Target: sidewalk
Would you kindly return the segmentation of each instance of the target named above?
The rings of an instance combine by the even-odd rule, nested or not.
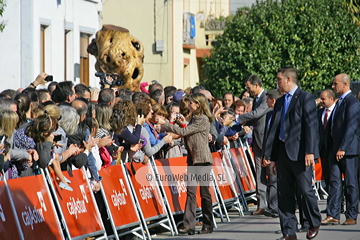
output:
[[[239,217],[237,210],[229,209],[230,222],[221,223],[219,218],[217,218],[217,227],[212,234],[200,235],[198,234],[191,236],[186,235],[172,236],[168,233],[169,232],[158,234],[152,238],[157,239],[167,239],[171,240],[176,239],[183,239],[181,240],[190,239],[225,239],[268,240],[274,240],[281,237],[281,234],[275,234],[275,231],[280,229],[279,218],[272,218],[264,216],[254,216],[250,215],[250,212],[246,212],[244,217]],[[315,239],[318,240],[360,240],[360,222],[359,224],[350,226],[338,225],[321,226],[319,234]],[[326,200],[319,200],[319,206],[320,210],[325,209],[326,204]],[[298,233],[297,236],[299,240],[306,240],[306,233]],[[345,221],[345,215],[341,213],[341,223]],[[250,207],[250,211],[255,210],[256,206]],[[200,230],[202,227],[197,227],[196,231]],[[326,213],[321,216],[325,218]]]

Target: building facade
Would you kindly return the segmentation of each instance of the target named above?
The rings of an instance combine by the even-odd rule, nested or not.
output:
[[[54,76],[54,81],[62,81],[67,80],[74,81],[75,84],[81,82],[94,86],[98,86],[98,79],[94,76],[95,72],[94,66],[95,62],[95,58],[88,55],[86,49],[94,35],[101,28],[100,17],[102,9],[102,0],[56,0],[52,1],[46,0],[5,0],[6,5],[2,19],[7,24],[4,30],[0,35],[0,49],[1,53],[0,64],[1,73],[0,78],[1,83],[0,90],[11,88],[15,89],[28,86],[40,72],[45,72]]]
[[[133,36],[141,41],[144,45],[145,52],[144,65],[144,73],[143,82],[149,82],[152,80],[157,80],[165,86],[172,85],[178,88],[194,87],[199,81],[201,75],[202,59],[203,56],[209,54],[216,36],[222,33],[225,26],[223,18],[228,17],[230,10],[230,0],[203,0],[199,1],[189,0],[134,0],[130,1],[106,0],[103,5],[103,9],[101,19],[101,24],[111,24],[127,28]]]

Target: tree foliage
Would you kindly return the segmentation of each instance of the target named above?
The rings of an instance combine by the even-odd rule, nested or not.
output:
[[[352,16],[353,22],[359,26],[360,26],[360,15],[359,17],[360,11],[360,1],[358,0],[343,0],[348,10],[348,13]]]
[[[0,0],[0,17],[2,17],[4,10],[4,9],[6,5],[3,1],[4,0]],[[4,22],[0,22],[0,32],[2,32],[5,27],[5,23]]]
[[[245,87],[244,81],[251,73],[259,76],[267,89],[275,88],[276,75],[278,67],[291,66],[298,69],[301,88],[310,92],[329,88],[335,75],[342,72],[349,74],[352,79],[360,79],[360,40],[359,27],[352,23],[352,18],[348,12],[343,0],[265,0],[259,1],[250,8],[242,8],[238,10],[236,16],[229,21],[223,34],[217,38],[217,41],[209,57],[204,58],[203,78],[200,84],[211,90],[214,95],[219,96],[223,93],[229,91],[239,94]]]

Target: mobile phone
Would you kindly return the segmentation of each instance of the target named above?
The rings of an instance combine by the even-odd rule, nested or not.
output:
[[[60,134],[58,135],[56,135],[53,140],[54,141],[56,142],[61,141],[62,137],[62,135]]]
[[[52,75],[48,75],[45,79],[46,82],[49,82],[53,81],[53,76]]]
[[[142,109],[137,109],[137,114],[141,116],[142,114]]]

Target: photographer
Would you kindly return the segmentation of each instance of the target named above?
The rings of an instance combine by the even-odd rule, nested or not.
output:
[[[36,89],[39,85],[43,85],[44,85],[44,87],[47,82],[51,82],[53,80],[53,76],[46,74],[48,73],[43,72],[39,74],[36,78],[28,87],[30,88],[34,88]]]
[[[99,84],[100,84],[102,89],[108,88],[112,88],[118,86],[123,86],[124,83],[123,82],[119,75],[115,73],[107,73],[97,72],[96,71],[95,76],[100,78],[100,80]]]

